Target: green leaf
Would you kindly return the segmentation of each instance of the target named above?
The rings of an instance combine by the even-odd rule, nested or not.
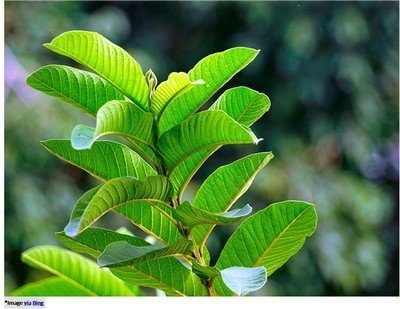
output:
[[[210,110],[221,110],[226,112],[231,117],[243,125],[250,126],[269,110],[271,104],[269,98],[264,94],[243,86],[227,89],[215,102],[210,108]]]
[[[197,193],[193,202],[193,205],[198,208],[211,213],[218,213],[227,211],[247,190],[260,170],[266,166],[273,156],[270,152],[252,154],[219,168],[210,175],[203,183]],[[204,225],[193,228],[193,233],[195,241],[204,245],[208,237],[215,225]]]
[[[98,258],[97,261],[100,267],[119,267],[130,266],[149,261],[174,256],[183,256],[189,254],[193,249],[193,243],[185,238],[181,238],[170,246],[162,248],[158,245],[142,246],[135,246],[123,241],[114,242],[108,245]]]
[[[207,291],[199,279],[195,274],[185,267],[174,257],[170,257],[165,259],[153,260],[135,265],[135,269],[131,267],[112,268],[110,269],[113,274],[127,283],[150,287],[162,290],[169,296],[206,296],[208,295]]]
[[[158,203],[154,201],[137,201],[127,203],[113,209],[117,213],[125,217],[135,225],[150,235],[167,244],[171,244],[182,237],[175,223],[171,220],[172,216],[172,210],[163,203]],[[70,236],[75,234],[82,216],[89,202],[101,187],[100,185],[83,194],[75,205],[69,222],[65,229],[66,233]]]
[[[154,260],[128,267],[116,268],[110,269],[113,274],[130,284],[151,287],[163,290],[170,295],[184,296],[207,295],[207,292],[197,276],[181,264],[175,257],[163,258],[165,259]],[[117,233],[112,231],[94,228],[88,228],[75,238],[71,238],[62,233],[56,234],[60,241],[69,248],[78,252],[87,253],[97,258],[106,247],[113,242],[123,240],[135,246],[148,245],[146,242],[139,243],[137,238]]]
[[[91,73],[67,66],[61,65],[47,65],[32,73],[27,79],[27,84],[33,88],[69,104],[74,107],[84,111],[91,116],[95,116],[100,107],[110,100],[124,100],[124,95],[104,79],[95,74]]]
[[[202,279],[209,280],[215,277],[220,275],[220,272],[216,267],[204,266],[200,264],[197,261],[193,261],[192,266],[192,270],[196,275]]]
[[[219,89],[237,73],[249,64],[257,55],[259,51],[254,49],[242,47],[236,47],[217,53],[208,56],[204,58],[192,69],[188,73],[190,80],[196,80],[200,79],[204,80],[206,84],[195,87],[175,99],[168,105],[160,116],[159,127],[159,136],[182,122],[190,116],[208,100]]]
[[[172,100],[180,95],[193,88],[194,86],[206,83],[203,80],[191,81],[187,73],[179,72],[174,72],[169,75],[167,80],[161,83],[156,89],[151,99],[150,109],[155,115],[159,115],[169,104]]]
[[[165,203],[151,201],[134,201],[136,202],[129,203],[116,207],[114,211],[122,215],[135,225],[146,233],[153,236],[157,239],[166,244],[171,244],[182,237],[176,225],[173,220],[171,208],[165,205]]]
[[[266,267],[269,277],[277,269],[283,265],[287,260],[300,250],[305,241],[306,237],[310,236],[314,233],[317,223],[317,217],[314,205],[305,202],[297,201],[286,201],[277,203],[271,205],[265,209],[256,213],[244,221],[232,235],[228,240],[216,264],[219,269],[223,269],[234,266],[253,267],[262,266]],[[223,295],[230,295],[217,279],[215,284],[218,294]]]
[[[73,148],[69,140],[48,140],[41,143],[48,151],[61,159],[82,169],[89,173],[96,178],[104,181],[119,177],[128,176],[132,176],[140,180],[142,180],[149,176],[157,175],[157,172],[139,155],[126,146],[115,142],[105,141],[98,141],[94,143],[90,149],[77,151]]]
[[[149,244],[144,240],[140,238],[133,236],[123,234],[113,231],[105,229],[100,228],[90,227],[84,231],[74,238],[69,237],[63,232],[59,232],[55,234],[58,239],[63,245],[72,250],[79,253],[88,254],[93,257],[97,259],[101,252],[111,243],[119,241],[124,241],[132,245],[137,246],[148,246]]]
[[[232,267],[225,269],[221,270],[221,276],[222,280],[227,287],[237,295],[240,296],[259,289],[264,286],[267,281],[267,275],[265,267],[262,266],[260,267],[249,268],[245,267]]]
[[[267,96],[263,94],[246,87],[238,87],[226,90],[210,108],[212,110],[221,110],[226,112],[231,117],[242,125],[250,126],[262,116],[270,108],[270,102]],[[192,155],[183,161],[171,172],[170,179],[176,191],[176,195],[180,197],[184,189],[190,180],[207,158],[220,148],[220,146],[215,146]]]
[[[149,112],[145,112],[132,103],[125,101],[118,101],[114,100],[108,102],[100,108],[97,114],[97,119],[96,128],[83,125],[79,125],[75,127],[71,135],[71,140],[73,148],[78,150],[91,148],[91,147],[95,140],[102,136],[110,134],[117,134],[126,137],[134,142],[138,141],[152,147],[154,142],[153,121],[153,115]]]
[[[189,201],[184,201],[180,206],[173,210],[173,216],[178,220],[184,225],[188,227],[192,227],[197,225],[206,224],[214,224],[218,225],[227,224],[235,222],[251,213],[252,209],[248,203],[245,207],[227,212],[211,213],[198,208],[193,206]]]
[[[68,31],[53,39],[51,43],[44,44],[45,47],[57,53],[70,58],[86,66],[107,80],[134,102],[146,111],[149,110],[148,102],[149,94],[149,89],[140,66],[127,52],[120,47],[114,44],[96,32],[82,31]]]
[[[100,185],[89,190],[82,195],[78,200],[74,206],[70,216],[70,219],[67,225],[64,229],[65,233],[69,235],[71,234],[75,234],[77,229],[79,228],[80,221],[82,216],[84,213],[87,206],[92,199],[102,186]]]
[[[134,294],[121,280],[115,277],[105,269],[100,269],[97,264],[86,258],[76,253],[53,246],[40,246],[29,249],[22,254],[22,261],[27,264],[33,267],[45,270],[59,277],[80,289],[90,295],[97,296],[130,296]]]
[[[127,203],[132,204],[131,207],[134,207],[134,202],[144,201],[153,202],[164,203],[168,201],[171,195],[171,187],[167,178],[163,176],[151,176],[142,181],[136,179],[131,177],[124,177],[112,179],[100,187],[87,204],[81,217],[75,216],[73,220],[74,224],[68,226],[65,231],[68,236],[75,236],[88,227],[107,212]]]
[[[26,284],[11,293],[11,296],[17,297],[20,296],[88,296],[92,295],[76,286],[60,278],[56,277],[51,277],[35,282]]]
[[[165,164],[170,172],[180,163],[194,153],[198,152],[211,147],[219,146],[225,144],[257,144],[259,140],[256,137],[249,129],[236,122],[223,111],[203,111],[191,117],[184,122],[178,125],[164,134],[158,139],[157,146],[159,153],[163,156]]]

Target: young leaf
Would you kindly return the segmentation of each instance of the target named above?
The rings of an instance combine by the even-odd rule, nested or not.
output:
[[[240,296],[259,289],[264,286],[267,281],[267,275],[265,267],[262,266],[260,267],[249,268],[245,267],[232,267],[221,270],[221,276],[222,280],[227,287],[237,295]]]
[[[48,151],[61,159],[86,171],[96,178],[105,181],[119,177],[128,176],[132,176],[140,180],[142,180],[149,176],[157,175],[157,172],[139,155],[126,146],[115,142],[107,141],[98,141],[94,143],[90,149],[76,151],[71,145],[70,140],[48,140],[41,143]]]
[[[171,188],[168,179],[162,176],[151,176],[142,181],[140,181],[131,177],[123,177],[113,179],[102,185],[92,198],[85,208],[83,214],[79,217],[74,218],[74,224],[69,224],[69,228],[65,229],[66,234],[73,237],[77,235],[106,213],[124,204],[130,203],[134,208],[134,202],[144,201],[155,202],[166,202],[169,200],[171,193]]]
[[[137,246],[149,246],[149,243],[142,239],[137,237],[123,234],[113,231],[105,229],[100,228],[90,227],[84,231],[74,238],[70,238],[63,232],[59,232],[55,234],[58,239],[63,245],[72,250],[76,252],[87,254],[97,259],[100,253],[111,243],[119,241],[124,241],[132,245]]]
[[[210,147],[226,144],[257,144],[259,140],[256,137],[249,129],[244,127],[235,121],[223,111],[203,111],[191,117],[184,122],[178,125],[161,136],[158,140],[157,147],[164,160],[167,167],[170,172],[181,162],[194,153],[198,152]],[[175,146],[180,144],[180,148]]]
[[[203,224],[214,224],[218,225],[227,224],[235,222],[251,213],[252,209],[248,203],[245,207],[227,212],[211,213],[193,206],[189,201],[184,201],[180,206],[173,210],[173,216],[178,220],[185,226],[190,227]]]
[[[19,288],[11,293],[11,296],[17,297],[24,296],[80,296],[90,296],[93,295],[75,285],[61,278],[55,277],[51,277],[33,283],[29,283]]]
[[[153,115],[149,112],[145,112],[132,103],[125,101],[118,101],[114,100],[108,102],[100,108],[97,114],[97,119],[96,128],[80,125],[75,127],[71,135],[71,140],[73,148],[79,150],[92,148],[91,147],[95,140],[102,136],[109,134],[119,134],[135,142],[136,140],[150,146],[152,146],[154,142],[153,121]]]
[[[252,154],[219,168],[208,177],[201,186],[197,193],[193,202],[194,206],[205,211],[212,213],[224,212],[231,208],[237,199],[244,194],[253,181],[258,172],[267,165],[273,157],[272,153],[267,152]],[[193,232],[195,241],[204,245],[208,237],[215,225],[203,225],[194,227]]]
[[[30,249],[24,252],[21,257],[23,262],[33,267],[42,269],[50,272],[79,288],[90,295],[97,296],[130,296],[135,294],[120,280],[107,271],[98,267],[94,262],[73,252],[52,246],[38,246]]]
[[[158,245],[152,245],[143,247],[134,246],[124,241],[120,241],[109,244],[99,257],[97,261],[100,267],[119,267],[130,266],[149,261],[173,256],[180,256],[189,254],[193,249],[193,243],[185,238],[181,238],[173,244],[167,247],[162,248]]]
[[[158,129],[160,135],[182,122],[190,116],[208,100],[219,89],[237,73],[251,62],[257,55],[259,51],[254,49],[242,47],[233,48],[217,53],[210,55],[204,58],[192,69],[188,73],[190,80],[196,80],[200,79],[204,80],[206,84],[195,87],[175,99],[168,105],[160,116]]]
[[[301,248],[305,241],[306,237],[311,236],[314,232],[316,228],[317,218],[314,205],[305,202],[295,201],[286,201],[277,203],[271,205],[265,209],[256,213],[244,221],[232,235],[228,240],[216,264],[219,269],[223,269],[234,266],[253,267],[262,266],[266,267],[269,276],[282,265]],[[221,295],[230,295],[217,279],[215,284],[217,292]]]
[[[62,65],[47,65],[32,73],[27,79],[27,84],[33,88],[46,94],[57,98],[69,104],[74,107],[82,110],[91,116],[95,116],[100,107],[110,100],[124,100],[124,95],[105,80],[97,75],[71,67]]]
[[[250,126],[262,116],[270,108],[270,101],[267,96],[263,94],[246,87],[235,87],[224,92],[210,108],[210,110],[221,110],[226,112],[231,117],[242,125]],[[180,197],[184,189],[192,177],[209,156],[210,156],[221,147],[219,146],[215,146],[192,155],[183,161],[171,172],[170,179],[176,191],[176,195]]]
[[[173,99],[184,93],[192,88],[197,85],[201,85],[205,83],[203,80],[191,81],[187,73],[180,72],[178,73],[174,72],[169,75],[167,80],[161,83],[156,89],[151,99],[150,110],[156,115],[160,115]]]
[[[165,259],[154,260],[128,267],[116,268],[110,269],[113,274],[120,278],[127,284],[131,284],[150,287],[160,289],[164,291],[169,295],[180,296],[203,296],[207,295],[207,291],[201,283],[198,277],[185,267],[174,257],[164,258]],[[124,235],[108,230],[93,228],[88,228],[76,237],[71,238],[62,233],[57,233],[57,236],[64,245],[73,250],[83,253],[88,253],[96,259],[107,246],[113,242],[123,240],[135,246],[142,245],[148,246],[149,244],[145,242],[139,243],[137,239],[130,236]]]
[[[96,32],[84,31],[68,31],[53,39],[51,43],[44,44],[45,47],[57,53],[70,58],[86,66],[107,80],[134,102],[146,111],[149,110],[148,102],[149,94],[149,90],[140,65],[124,50],[120,47],[114,44]]]
[[[150,93],[150,98],[152,97],[154,93],[157,86],[158,81],[156,76],[154,72],[150,69],[146,72],[145,77],[146,81],[149,87]]]

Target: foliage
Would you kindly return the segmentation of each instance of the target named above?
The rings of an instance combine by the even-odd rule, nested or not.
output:
[[[256,144],[260,141],[249,127],[268,110],[270,105],[268,97],[247,87],[239,87],[228,90],[207,110],[196,112],[220,88],[257,56],[258,51],[250,48],[238,47],[213,54],[201,60],[187,73],[171,73],[167,80],[157,87],[157,79],[152,70],[143,75],[141,67],[127,52],[96,32],[70,31],[60,35],[44,46],[87,67],[97,74],[58,65],[48,65],[31,74],[26,82],[32,87],[96,117],[96,126],[77,125],[72,132],[71,141],[51,140],[42,142],[45,148],[60,158],[87,171],[104,182],[82,195],[73,208],[69,222],[63,232],[57,235],[62,244],[75,251],[91,255],[101,267],[107,267],[111,272],[96,266],[88,259],[69,251],[49,246],[32,248],[23,254],[23,261],[32,266],[47,270],[64,280],[51,279],[69,295],[139,295],[139,286],[161,289],[168,295],[244,295],[263,287],[269,276],[300,249],[306,238],[314,233],[317,221],[314,205],[305,202],[287,201],[273,204],[246,219],[227,242],[215,266],[210,266],[206,242],[214,226],[235,222],[252,211],[250,204],[240,209],[229,210],[251,184],[255,176],[273,157],[270,152],[252,154],[215,170],[201,186],[193,202],[183,201],[182,196],[189,181],[207,158],[223,145]],[[119,213],[156,240],[156,244],[150,244],[141,238],[91,226],[109,211]],[[49,280],[16,290],[17,295],[38,294],[47,295]],[[130,147],[114,141],[96,141],[105,135],[117,135],[123,137]]]

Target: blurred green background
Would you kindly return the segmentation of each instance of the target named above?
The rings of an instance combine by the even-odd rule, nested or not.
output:
[[[88,123],[88,119],[68,106],[27,87],[24,82],[28,74],[43,65],[53,63],[76,64],[45,49],[42,45],[64,31],[78,29],[97,31],[128,50],[141,64],[144,70],[151,68],[162,82],[171,71],[187,71],[203,56],[235,46],[245,46],[262,49],[256,60],[226,85],[206,106],[210,105],[223,90],[235,86],[244,85],[267,94],[272,102],[271,110],[252,127],[256,135],[265,139],[258,146],[224,147],[198,172],[186,193],[187,198],[192,198],[200,184],[216,167],[234,160],[247,153],[259,151],[272,151],[276,157],[257,177],[253,185],[237,205],[248,202],[257,210],[273,202],[289,199],[304,199],[317,205],[319,224],[316,234],[308,240],[302,250],[270,278],[266,286],[254,295],[399,295],[398,169],[399,133],[399,2],[91,2],[6,2],[5,6],[5,266],[5,293],[47,275],[20,263],[20,253],[30,247],[42,244],[59,244],[52,233],[62,230],[67,222],[71,208],[81,194],[97,183],[89,175],[49,155],[37,141],[52,138],[69,138],[71,130],[77,123]],[[208,244],[214,261],[235,226],[216,229]],[[116,227],[126,223],[117,217],[108,217],[104,224],[108,227]]]

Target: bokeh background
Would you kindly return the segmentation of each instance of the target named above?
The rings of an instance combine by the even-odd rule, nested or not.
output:
[[[265,138],[263,142],[253,147],[224,147],[198,172],[186,193],[187,198],[192,198],[201,183],[217,166],[233,161],[246,153],[271,150],[276,157],[257,177],[253,185],[238,205],[248,202],[257,210],[273,202],[289,199],[303,199],[317,204],[319,224],[316,234],[308,240],[302,250],[270,278],[266,286],[254,295],[399,295],[399,246],[398,213],[399,132],[399,2],[86,2],[6,2],[5,7],[5,292],[47,275],[20,263],[20,253],[32,246],[43,244],[59,245],[52,233],[62,230],[67,222],[71,208],[81,194],[96,184],[95,180],[80,170],[62,162],[45,151],[37,142],[51,138],[69,138],[72,128],[79,123],[89,123],[87,118],[68,106],[28,88],[24,83],[28,74],[43,65],[53,63],[76,64],[45,49],[42,45],[64,31],[76,29],[96,30],[131,52],[145,70],[151,68],[162,82],[171,71],[188,71],[203,56],[235,46],[245,46],[262,49],[257,59],[228,83],[206,106],[210,105],[223,90],[234,86],[245,85],[267,94],[273,103],[271,109],[253,128],[257,136]],[[235,226],[216,229],[208,244],[214,261]],[[108,227],[128,226],[120,217],[107,217],[103,223]]]

